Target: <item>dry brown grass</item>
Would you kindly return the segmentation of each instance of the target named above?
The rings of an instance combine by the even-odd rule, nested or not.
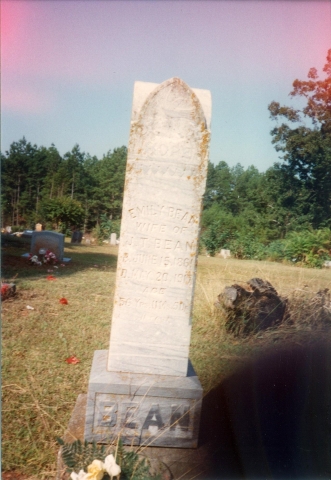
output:
[[[23,251],[9,247],[3,253],[3,280],[14,280],[17,286],[17,295],[3,302],[2,341],[3,426],[2,431],[3,471],[16,470],[27,475],[31,479],[37,478],[41,480],[55,478],[57,446],[56,436],[63,436],[78,394],[86,393],[90,368],[94,350],[108,348],[113,294],[115,282],[117,247],[74,245],[66,244],[66,256],[72,257],[72,262],[51,273],[57,277],[56,281],[47,281],[47,267],[31,267],[20,256]],[[331,271],[299,268],[267,262],[242,261],[231,259],[211,258],[200,256],[196,287],[190,357],[206,393],[248,357],[267,345],[277,345],[285,341],[301,341],[307,333],[311,338],[311,325],[287,325],[275,331],[267,331],[252,338],[241,340],[226,335],[223,320],[214,304],[217,296],[225,286],[246,281],[253,277],[260,277],[270,282],[282,296],[297,296],[302,294],[306,302],[318,290],[331,288]],[[77,365],[66,364],[65,359],[73,354],[81,360]],[[58,300],[62,297],[68,298],[68,305],[61,305]],[[26,310],[27,305],[33,306],[34,310]],[[301,299],[298,304],[304,305]]]
[[[281,346],[286,342],[299,343],[312,339],[314,335],[319,336],[323,329],[323,336],[330,336],[330,328],[316,321],[317,304],[315,296],[318,291],[327,288],[331,289],[331,270],[326,270],[302,268],[271,262],[253,261],[201,256],[199,259],[194,306],[194,318],[191,342],[191,358],[200,379],[206,392],[221,381],[224,377],[246,361],[247,357],[260,353],[262,349]],[[259,277],[270,282],[281,296],[287,298],[289,303],[293,324],[287,323],[276,329],[270,329],[244,339],[239,339],[228,335],[225,330],[223,317],[218,308],[214,306],[217,296],[225,287],[237,283],[243,283],[254,277]]]

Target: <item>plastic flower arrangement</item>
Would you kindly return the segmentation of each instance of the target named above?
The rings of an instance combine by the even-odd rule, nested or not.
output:
[[[78,474],[74,472],[71,473],[70,478],[73,480],[102,480],[106,472],[111,478],[116,477],[120,474],[121,470],[120,466],[116,464],[115,457],[111,454],[106,457],[104,463],[100,460],[95,460],[87,467],[88,473],[84,472],[84,470],[80,470]]]
[[[5,284],[1,284],[1,297],[7,296],[6,295],[9,289],[9,286]]]
[[[46,264],[53,264],[57,262],[58,261],[55,254],[49,250],[46,250],[46,253],[44,254],[43,261]]]
[[[42,264],[39,260],[38,256],[37,255],[33,255],[33,257],[30,253],[29,258],[29,260],[30,264],[35,265],[42,265]]]

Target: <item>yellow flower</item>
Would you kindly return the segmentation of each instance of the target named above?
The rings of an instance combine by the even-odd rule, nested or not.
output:
[[[87,480],[102,480],[102,479],[104,475],[104,469],[103,462],[99,460],[95,460],[87,467],[88,473],[86,479]]]

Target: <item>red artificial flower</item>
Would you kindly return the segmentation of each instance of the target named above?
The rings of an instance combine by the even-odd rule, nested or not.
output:
[[[73,356],[69,357],[65,360],[68,364],[76,364],[80,362],[80,361],[77,357]]]
[[[67,305],[68,303],[67,299],[63,297],[63,298],[60,299],[59,302],[64,305]]]
[[[7,292],[9,288],[9,286],[5,284],[3,285],[1,285],[1,295],[6,295]]]
[[[48,277],[47,275],[47,280],[56,280],[56,278],[54,276],[50,275]]]

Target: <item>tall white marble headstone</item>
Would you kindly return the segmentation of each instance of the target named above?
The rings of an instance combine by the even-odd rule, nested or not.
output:
[[[210,91],[189,88],[181,79],[173,78],[161,84],[135,82],[130,137],[127,164],[116,281],[109,351],[96,351],[90,378],[86,420],[85,439],[108,442],[121,432],[122,440],[126,443],[181,447],[195,447],[197,443],[202,391],[200,383],[189,361],[192,310],[198,249],[199,227],[202,201],[206,180],[210,131],[211,101]]]
[[[108,370],[143,373],[186,376],[187,372],[191,327],[191,319],[198,243],[201,202],[205,187],[208,157],[209,131],[205,114],[197,94],[180,79],[175,78],[155,87],[138,109],[142,99],[141,82],[136,86],[130,137],[121,228],[121,242],[119,253],[108,365]]]

